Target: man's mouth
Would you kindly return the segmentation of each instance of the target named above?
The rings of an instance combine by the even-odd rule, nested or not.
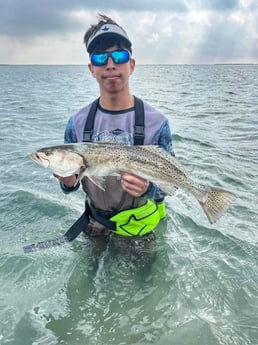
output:
[[[120,78],[120,75],[107,75],[102,77],[104,78],[102,79],[113,80]]]

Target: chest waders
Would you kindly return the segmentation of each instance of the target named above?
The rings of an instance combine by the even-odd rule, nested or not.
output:
[[[124,236],[142,236],[152,231],[157,226],[161,219],[165,218],[166,214],[165,204],[163,200],[156,202],[150,199],[147,199],[145,204],[139,207],[117,212],[112,212],[96,209],[92,205],[86,204],[86,209],[89,208],[92,218],[117,234]],[[133,138],[134,136],[134,145],[144,145],[144,126],[145,122],[144,115],[144,108],[143,101],[136,97],[134,97],[135,103],[135,124]],[[99,98],[93,102],[86,121],[83,134],[83,142],[91,142],[93,133],[95,116],[99,105]]]

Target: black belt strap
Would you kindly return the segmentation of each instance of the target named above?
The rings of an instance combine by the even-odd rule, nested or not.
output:
[[[67,242],[73,241],[82,231],[86,229],[89,222],[88,214],[86,210],[79,218],[68,230],[64,235],[56,239],[39,242],[35,244],[31,244],[23,247],[23,249],[24,253],[28,253],[52,247],[62,245]]]
[[[93,219],[99,223],[105,226],[105,227],[114,231],[116,231],[116,223],[109,220],[110,216],[111,217],[113,216],[107,214],[111,212],[106,212],[95,208],[89,205],[90,211],[90,213]]]

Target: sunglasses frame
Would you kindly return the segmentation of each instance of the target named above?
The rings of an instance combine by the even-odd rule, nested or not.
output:
[[[116,50],[109,52],[93,53],[90,58],[92,65],[97,67],[101,67],[107,65],[109,57],[111,57],[114,63],[117,64],[122,64],[126,63],[130,60],[131,56],[130,52],[124,49],[125,50],[121,50],[117,49]],[[123,53],[122,58],[124,57],[125,58],[121,60],[123,61],[118,61],[121,59],[121,55],[118,60],[115,59],[117,58],[113,55],[117,53]],[[103,63],[97,61],[98,55],[100,58],[101,54],[103,57]],[[96,57],[96,59],[93,58]]]

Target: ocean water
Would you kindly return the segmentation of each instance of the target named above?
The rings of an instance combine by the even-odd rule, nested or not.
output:
[[[237,195],[237,200],[219,222],[210,225],[196,199],[181,190],[177,196],[167,198],[168,217],[157,229],[157,258],[148,269],[138,270],[126,256],[118,255],[107,248],[98,258],[93,256],[91,243],[81,236],[70,244],[28,254],[23,253],[22,247],[28,244],[58,237],[68,229],[83,211],[84,196],[81,190],[71,195],[64,195],[49,171],[30,161],[30,154],[39,147],[63,143],[63,133],[68,117],[98,96],[98,87],[89,74],[86,66],[0,66],[0,112],[1,116],[0,137],[1,150],[0,163],[0,345],[7,345],[115,345],[147,344],[168,345],[258,345],[258,91],[258,65],[179,65],[167,66],[138,66],[131,80],[131,92],[147,101],[167,115],[173,132],[173,145],[177,158],[195,181],[228,189]]]

